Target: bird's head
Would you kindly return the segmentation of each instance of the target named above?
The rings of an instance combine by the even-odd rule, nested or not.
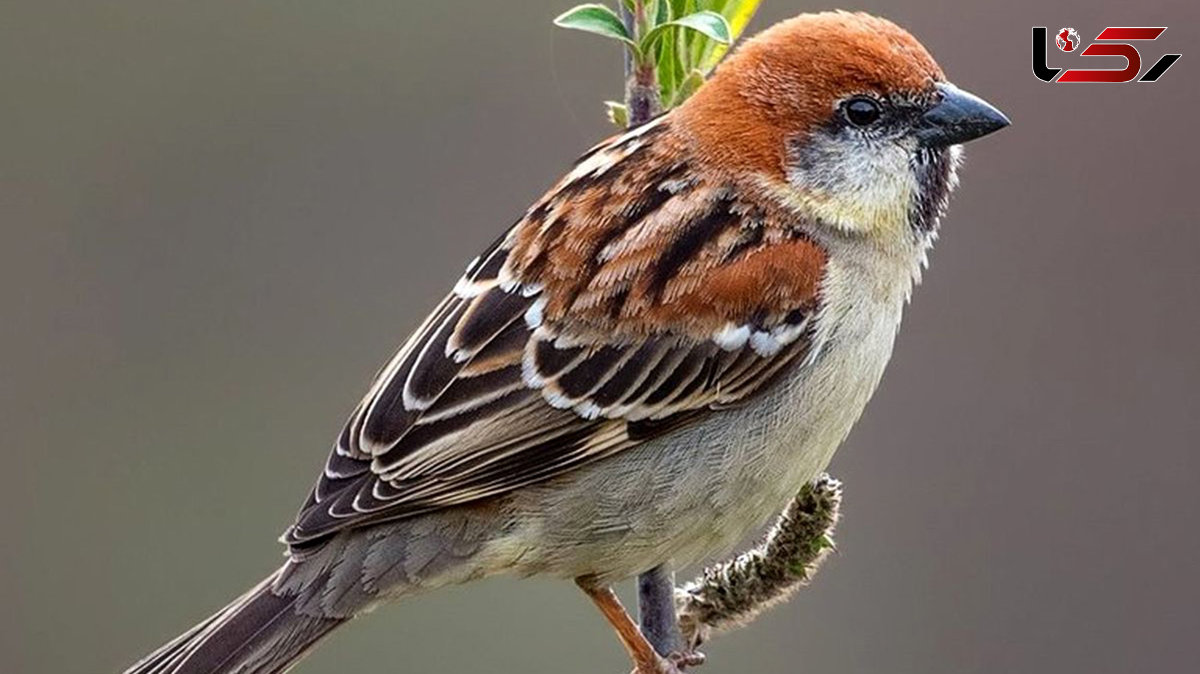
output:
[[[696,154],[712,168],[753,180],[788,205],[846,234],[887,237],[921,235],[934,229],[953,184],[960,144],[1009,125],[1006,117],[990,104],[950,84],[930,54],[911,34],[887,20],[861,13],[832,12],[803,15],[777,24],[748,41],[724,62],[707,84],[675,113]]]

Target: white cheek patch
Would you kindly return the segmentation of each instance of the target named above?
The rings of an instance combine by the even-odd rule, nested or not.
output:
[[[849,140],[841,137],[814,135],[802,151],[806,159],[789,169],[788,180],[795,192],[794,198],[806,209],[830,223],[848,231],[869,231],[906,226],[910,205],[919,192],[910,164],[911,149],[898,142],[884,141],[873,142]]]

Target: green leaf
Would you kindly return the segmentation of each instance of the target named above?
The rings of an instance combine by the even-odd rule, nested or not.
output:
[[[687,46],[687,36],[696,34],[689,31],[680,30],[675,32],[674,39],[664,39],[662,42],[667,45],[673,53],[673,57],[672,61],[674,66],[672,76],[673,81],[677,84],[681,83],[686,77],[691,68],[688,57],[689,53]]]
[[[637,54],[641,53],[637,45],[628,33],[622,20],[613,10],[603,4],[585,4],[574,7],[554,19],[554,24],[560,27],[588,32],[622,41],[634,49]]]
[[[627,106],[622,103],[615,101],[605,101],[606,113],[607,117],[613,124],[622,129],[628,128],[629,119]]]
[[[762,0],[728,0],[724,2],[704,3],[713,5],[712,9],[718,9],[728,21],[732,32],[731,37],[736,41],[745,29],[760,5]],[[701,40],[697,40],[692,45],[690,60],[692,65],[707,74],[717,65],[728,51],[729,46]]]
[[[727,6],[721,12],[729,22],[735,39],[742,33],[757,10],[762,0],[736,0],[726,3]]]
[[[663,101],[669,101],[675,88],[677,79],[676,74],[678,70],[676,53],[670,41],[664,40],[657,45],[655,63],[657,80],[660,88],[660,93]]]
[[[670,100],[670,107],[676,107],[687,99],[705,82],[705,75],[699,70],[693,69],[676,87],[673,96]]]
[[[670,7],[669,0],[655,0],[656,9],[654,23],[655,26],[667,24],[670,20]]]
[[[656,27],[647,33],[642,39],[641,43],[644,49],[652,45],[671,28],[682,28],[695,31],[717,42],[728,45],[732,42],[732,33],[730,25],[723,15],[714,12],[705,10],[677,18]]]

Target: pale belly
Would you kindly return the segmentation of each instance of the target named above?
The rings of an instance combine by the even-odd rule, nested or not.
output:
[[[864,312],[861,299],[834,334],[825,335],[819,354],[809,363],[794,368],[757,399],[742,407],[714,413],[699,423],[514,495],[510,503],[514,527],[494,545],[500,564],[508,556],[516,573],[548,573],[569,577],[592,575],[611,580],[629,577],[668,560],[682,566],[729,552],[739,541],[778,514],[803,486],[823,472],[876,388],[891,353],[902,301],[883,302]]]

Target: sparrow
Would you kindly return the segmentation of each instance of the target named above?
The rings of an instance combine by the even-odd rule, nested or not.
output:
[[[282,567],[223,609],[127,669],[128,674],[266,674],[286,671],[329,632],[386,601],[499,574],[546,575],[575,580],[611,623],[640,674],[676,671],[674,662],[655,653],[617,600],[610,585],[666,562],[688,564],[723,553],[785,506],[800,488],[822,472],[880,382],[908,299],[919,279],[955,181],[961,144],[1010,124],[999,110],[947,81],[940,67],[914,36],[887,20],[860,13],[801,14],[746,40],[690,99],[675,109],[593,147],[507,231],[470,263],[462,277],[379,373],[343,428],[313,489],[283,538],[288,553]]]

